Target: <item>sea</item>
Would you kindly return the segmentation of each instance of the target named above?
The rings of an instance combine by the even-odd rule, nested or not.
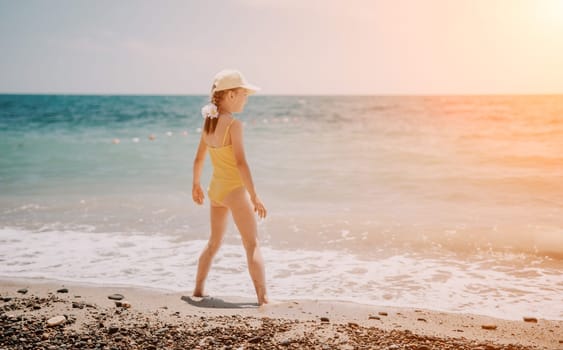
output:
[[[258,220],[259,237],[265,261],[269,296],[274,300],[331,300],[487,315],[507,319],[521,319],[524,315],[563,321],[563,95],[531,96],[283,96],[251,95],[244,111],[234,116],[243,122],[245,150],[257,190],[268,210],[267,218]],[[17,278],[108,285],[126,285],[192,293],[198,257],[209,236],[209,200],[199,207],[191,199],[192,166],[202,127],[201,109],[208,96],[84,95],[30,95],[0,94],[0,280]],[[231,220],[222,246],[215,259],[206,285],[209,295],[255,297],[238,231]],[[213,169],[207,157],[201,183],[206,187]]]

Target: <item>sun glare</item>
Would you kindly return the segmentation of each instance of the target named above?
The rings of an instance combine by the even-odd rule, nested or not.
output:
[[[537,6],[538,11],[539,19],[545,22],[550,25],[557,25],[563,27],[563,0],[541,0],[539,1],[535,1],[533,6]]]

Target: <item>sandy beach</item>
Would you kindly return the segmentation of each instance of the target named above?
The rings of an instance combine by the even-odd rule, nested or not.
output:
[[[257,307],[255,301],[226,296],[191,298],[188,293],[178,293],[155,289],[143,289],[121,286],[100,286],[40,280],[5,279],[0,282],[1,328],[0,348],[5,349],[49,349],[72,348],[105,349],[427,349],[563,349],[563,321],[546,320],[536,315],[524,315],[521,321],[502,320],[480,315],[447,313],[422,309],[380,307],[335,301],[301,300],[275,301],[266,307]]]

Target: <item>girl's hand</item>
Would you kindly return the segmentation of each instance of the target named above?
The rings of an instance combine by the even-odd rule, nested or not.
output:
[[[204,194],[202,189],[200,185],[199,184],[197,185],[194,184],[192,187],[192,197],[193,201],[199,205],[202,205],[204,201]]]
[[[264,205],[258,196],[256,195],[255,197],[251,197],[251,201],[252,201],[254,207],[254,211],[257,213],[260,218],[265,218],[267,214],[267,211]]]

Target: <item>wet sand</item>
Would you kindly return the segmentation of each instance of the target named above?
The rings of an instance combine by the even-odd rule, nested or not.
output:
[[[4,279],[0,281],[0,322],[1,328],[0,349],[57,349],[61,348],[120,349],[420,349],[563,349],[563,321],[541,319],[541,315],[521,315],[532,319],[518,321],[498,319],[479,315],[450,313],[421,309],[366,305],[335,301],[302,300],[278,301],[263,307],[258,307],[255,301],[238,297],[216,296],[192,299],[189,292],[179,293],[156,289],[144,289],[120,286],[101,286],[38,280]],[[47,321],[62,315],[59,325],[49,326]],[[116,294],[123,296],[121,300],[107,298]]]

